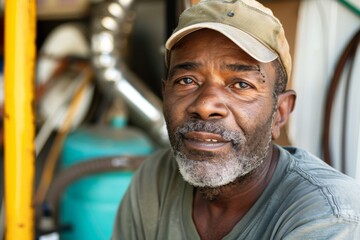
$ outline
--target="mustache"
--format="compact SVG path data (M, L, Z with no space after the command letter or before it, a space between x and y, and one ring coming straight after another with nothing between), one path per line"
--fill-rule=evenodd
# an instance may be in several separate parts
M246 139L244 134L240 131L229 130L221 124L210 121L196 120L188 120L181 126L176 129L175 134L179 137L183 137L186 133L196 131L200 131L207 132L219 135L224 139L231 142L235 145L242 144L246 142Z

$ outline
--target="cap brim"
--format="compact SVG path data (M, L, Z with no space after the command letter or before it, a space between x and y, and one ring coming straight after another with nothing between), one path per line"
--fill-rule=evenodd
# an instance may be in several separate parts
M169 50L181 39L187 35L195 31L206 28L207 29L211 29L221 33L231 40L248 54L255 59L260 62L267 63L272 61L279 57L278 55L255 38L243 31L237 28L227 25L221 23L211 22L205 22L188 26L174 33L167 41L165 45L166 49Z

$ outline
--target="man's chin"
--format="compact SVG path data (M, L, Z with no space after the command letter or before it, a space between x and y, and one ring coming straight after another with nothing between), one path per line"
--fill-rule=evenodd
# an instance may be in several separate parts
M237 161L238 160L232 160L221 162L222 163L210 161L207 159L203 159L191 160L185 157L181 154L177 154L176 158L179 168L180 172L186 182L196 187L207 187L214 188L229 184L237 178L241 172L241 167Z

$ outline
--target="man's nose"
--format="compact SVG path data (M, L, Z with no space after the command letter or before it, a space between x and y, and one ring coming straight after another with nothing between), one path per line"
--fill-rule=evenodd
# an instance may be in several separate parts
M214 86L202 85L199 90L198 96L194 100L189 106L187 110L191 117L200 119L204 120L219 119L223 118L227 116L229 110L224 100L226 99L222 89L218 86Z

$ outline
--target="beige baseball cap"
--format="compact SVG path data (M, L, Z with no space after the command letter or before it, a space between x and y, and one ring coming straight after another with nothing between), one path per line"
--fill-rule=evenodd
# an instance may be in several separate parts
M211 29L219 32L224 35L236 44L253 58L260 62L267 63L279 58L282 65L288 77L291 76L291 58L289 50L289 46L285 36L284 30L279 20L275 17L270 9L265 7L255 0L201 0L198 4L194 5L186 10L180 15L179 24L165 44L166 49L165 60L167 64L170 51L174 45L184 37L189 34L200 29Z

